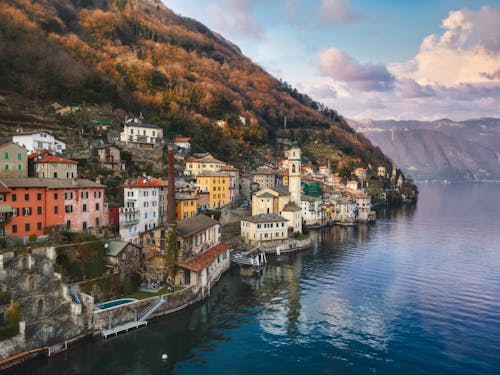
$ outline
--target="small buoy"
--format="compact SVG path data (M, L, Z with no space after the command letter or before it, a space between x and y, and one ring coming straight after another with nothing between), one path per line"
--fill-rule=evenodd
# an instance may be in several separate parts
M166 360L168 357L168 355L166 354L162 354L162 360Z

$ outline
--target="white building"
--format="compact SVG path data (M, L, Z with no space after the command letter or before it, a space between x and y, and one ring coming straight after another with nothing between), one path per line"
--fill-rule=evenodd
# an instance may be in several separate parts
M57 139L52 135L48 133L44 132L34 132L17 132L12 135L12 141L23 147L30 153L39 151L48 150L53 151L57 153L62 153L66 148L66 144L63 142Z
M191 139L187 137L178 137L174 139L174 145L177 149L189 151L191 148L191 142L190 144Z
M251 216L246 218L241 221L241 235L244 243L252 245L261 245L265 243L284 243L288 238L288 220L280 216L272 214L258 214L260 215Z
M144 123L135 118L127 120L123 124L124 128L120 135L120 141L125 145L138 148L158 148L162 146L163 142L163 129L157 125Z
M159 209L165 204L161 199L165 194L167 182L153 177L146 176L138 178L123 185L124 191L124 206L119 209L119 228L122 241L131 242L135 244L139 244L139 234L154 228L161 224L160 214L163 210Z
M311 226L322 226L326 224L326 212L323 208L323 201L321 197L313 197L302 195L301 202L301 206L302 220L304 225Z

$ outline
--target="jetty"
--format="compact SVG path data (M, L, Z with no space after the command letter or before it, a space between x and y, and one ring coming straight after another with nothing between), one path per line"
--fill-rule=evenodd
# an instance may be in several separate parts
M255 247L251 249L246 251L233 251L231 254L231 262L241 267L250 268L253 273L257 273L261 272L264 266L267 262L267 260L265 252L261 251L259 247Z

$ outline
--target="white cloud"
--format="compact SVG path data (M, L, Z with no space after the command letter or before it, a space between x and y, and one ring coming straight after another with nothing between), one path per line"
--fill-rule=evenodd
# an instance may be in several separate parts
M345 24L355 22L361 18L359 14L353 11L350 6L348 0L322 0L317 16L320 21L327 24Z
M211 3L207 5L207 11L213 20L214 28L226 35L236 34L247 37L261 39L265 38L265 32L262 26L258 24L253 15L252 12L257 3L256 1L248 0L224 0L223 4Z

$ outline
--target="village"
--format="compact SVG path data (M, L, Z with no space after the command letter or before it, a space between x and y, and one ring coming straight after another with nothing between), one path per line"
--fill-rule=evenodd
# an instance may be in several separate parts
M219 278L233 265L254 273L262 270L268 256L307 249L312 244L308 231L332 225L355 226L376 222L372 203L385 204L386 191L378 189L376 197L366 191L372 181L382 181L395 190L404 183L395 166L389 171L383 166L355 167L347 178L341 178L328 161L317 169L303 163L301 149L296 143L288 142L282 159L243 171L226 161L217 160L211 153L192 153L190 138L179 136L167 142L161 127L132 117L121 124L121 133L113 143L98 145L92 150L100 167L120 175L126 168L123 151L161 160L162 174L156 177L143 173L127 180L119 186L106 186L98 176L95 180L80 178L79 165L83 160L67 156L66 143L46 131L14 132L10 142L0 145L0 240L4 249L0 254L0 366L7 366L41 352L50 354L66 349L68 344L85 337L99 335L105 337L147 325L147 319L177 311L206 298ZM109 201L109 188L121 191L123 202Z

